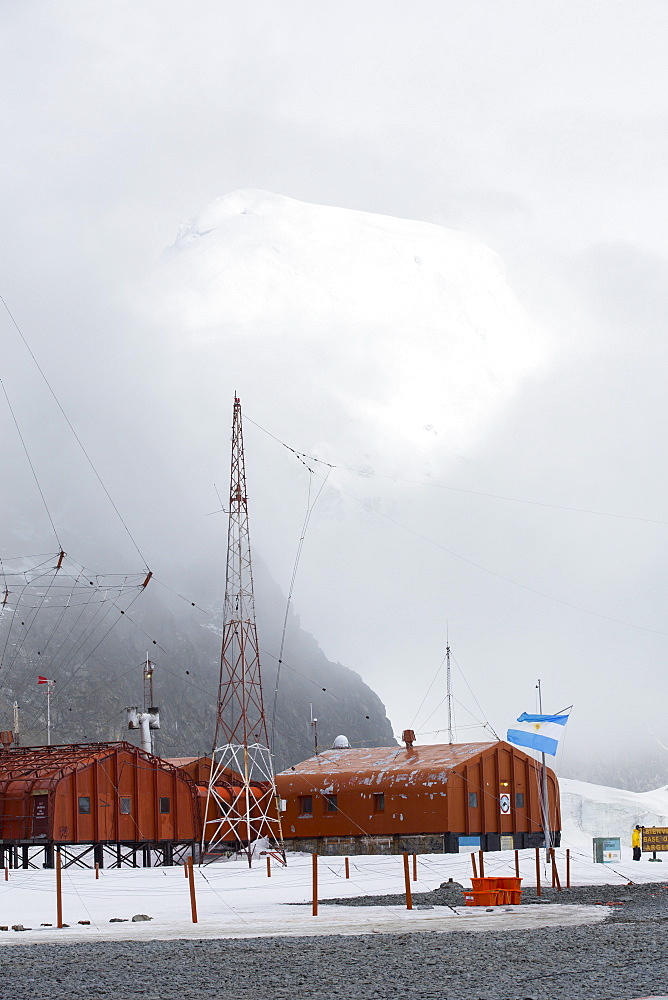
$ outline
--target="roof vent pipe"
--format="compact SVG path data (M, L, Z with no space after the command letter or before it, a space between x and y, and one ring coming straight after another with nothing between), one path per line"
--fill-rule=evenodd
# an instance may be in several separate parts
M128 729L140 729L140 739L141 749L148 753L152 753L152 746L150 730L160 729L159 707L150 707L147 712L139 712L137 707L126 708Z

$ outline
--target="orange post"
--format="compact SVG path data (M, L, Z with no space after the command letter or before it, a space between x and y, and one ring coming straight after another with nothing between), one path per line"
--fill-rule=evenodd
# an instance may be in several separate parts
M184 878L188 878L189 877L188 872L189 865L188 864L188 860L187 858L183 865L184 873Z
M558 873L557 865L556 860L555 849L551 847L552 876L553 880L553 885L556 885L558 891L561 891L561 885Z
M349 859L347 856L345 859L345 878L348 879L350 878L349 863Z
M317 853L312 853L312 894L313 898L312 905L312 915L317 917L318 913L318 857Z
M98 879L99 879L99 863L96 862L95 865L95 878Z
M476 878L478 877L475 854L472 851L471 856L471 860L473 873L473 877Z
M537 846L535 849L536 879L536 893L538 897L542 895L541 891L540 868L540 850Z
M417 854L413 853L413 880L417 882Z
M519 855L519 851L516 849L514 853L515 857L515 875L518 879L520 876Z
M271 861L270 856L266 856L267 877L271 877Z
M405 893L406 895L406 907L408 910L412 910L412 897L410 883L409 861L408 854L405 852L403 856L404 862Z
M187 862L191 907L192 922L197 923L198 919L195 892L194 870L192 857L189 857Z
M566 888L570 888L570 849L566 849Z
M481 849L479 852L479 862L480 878L485 877L484 866L484 853Z
M57 928L63 928L62 905L62 883L61 860L60 850L56 850L56 885L57 907Z

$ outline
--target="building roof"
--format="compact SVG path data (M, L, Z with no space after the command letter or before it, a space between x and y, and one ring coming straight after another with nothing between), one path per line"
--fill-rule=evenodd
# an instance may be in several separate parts
M420 780L424 780L425 772L436 775L444 775L469 759L498 745L492 742L479 743L426 745L409 748L403 747L348 749L330 749L315 756L282 772L280 776L288 778L303 775L329 777L336 775L347 778L357 777L365 773L381 780L382 776L420 774Z
M119 741L35 747L17 747L7 750L0 751L0 785L4 786L11 781L58 780L66 774L108 757L119 751L126 751L141 758L148 763L170 771L174 769L173 765L142 750L126 741Z

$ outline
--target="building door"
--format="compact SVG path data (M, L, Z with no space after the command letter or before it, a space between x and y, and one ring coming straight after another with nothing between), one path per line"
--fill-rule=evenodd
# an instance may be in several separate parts
M33 796L32 834L33 839L47 839L48 835L48 794L39 794Z

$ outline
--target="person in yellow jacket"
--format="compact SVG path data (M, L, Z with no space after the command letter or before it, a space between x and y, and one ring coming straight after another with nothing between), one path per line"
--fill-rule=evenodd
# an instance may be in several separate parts
M633 859L635 862L641 860L641 827L637 824L635 828L632 832L632 837Z

